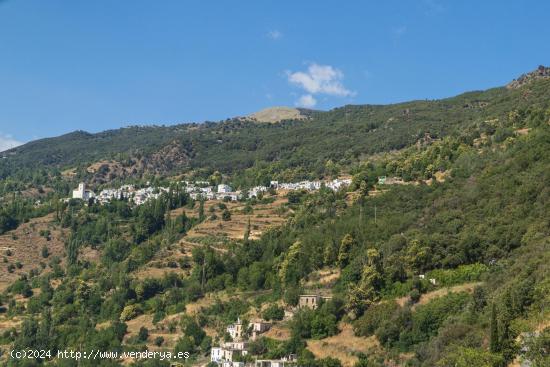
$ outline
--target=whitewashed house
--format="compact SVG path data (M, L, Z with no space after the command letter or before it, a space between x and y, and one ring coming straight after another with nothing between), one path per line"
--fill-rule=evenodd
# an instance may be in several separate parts
M219 193L219 192L215 194L217 200L224 200L225 198L229 198L229 200L233 201L237 201L242 198L242 195L240 191L235 191L237 192L229 192Z
M214 362L221 362L223 359L223 348L219 347L212 347L211 350L211 361Z
M78 187L77 189L73 190L72 194L72 198L75 199L88 200L95 197L95 195L93 191L89 190L86 188L86 184L83 182L81 182Z
M258 197L259 194L265 192L266 192L270 189L268 187L262 186L256 186L249 190L248 195L250 197Z
M232 192L232 188L228 185L224 184L220 184L219 186L218 184L217 191L219 193L228 193Z

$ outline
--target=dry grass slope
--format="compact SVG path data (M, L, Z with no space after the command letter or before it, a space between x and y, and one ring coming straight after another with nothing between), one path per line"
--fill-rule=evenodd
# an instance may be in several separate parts
M343 322L339 327L341 331L339 334L320 340L307 340L307 348L314 354L316 358L323 358L330 357L339 359L344 367L351 367L359 360L354 354L361 353L368 354L381 347L375 337L364 338L355 336L351 325Z
M38 269L41 262L48 264L48 259L54 256L62 257L64 254L64 241L67 235L66 232L54 223L54 214L50 214L43 217L31 219L29 222L21 225L16 229L8 232L0 236L0 253L2 258L0 262L0 290L4 289L12 282L18 279L23 273L27 273L34 268ZM22 267L10 273L8 267L17 263L21 263ZM48 248L49 253L49 258L42 257L42 249L44 246ZM39 232L50 230L49 241L45 236L41 236Z

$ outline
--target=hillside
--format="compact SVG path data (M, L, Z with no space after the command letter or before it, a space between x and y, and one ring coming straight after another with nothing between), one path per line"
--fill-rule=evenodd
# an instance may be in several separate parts
M292 356L290 365L319 367L412 366L502 367L514 363L549 366L550 275L550 79L537 77L513 88L497 88L434 101L418 101L382 106L346 106L329 111L308 111L308 119L287 119L267 125L241 119L165 127L134 127L95 134L80 132L33 142L6 152L0 163L0 239L6 243L4 266L13 270L1 279L0 310L0 364L24 367L25 362L8 358L7 350L31 348L56 349L145 350L188 352L187 365L208 366L212 350L232 340L226 327L240 321L268 320L270 328L253 336L248 330L234 340L247 339L246 354L235 352L239 361L278 360ZM254 186L312 178L333 178L351 175L351 184L334 190L322 184L313 189L266 188L257 198L244 196L238 200L192 198L181 180L206 180L205 185L229 184L244 191ZM140 206L120 195L105 203L64 199L81 179L95 188L117 187L124 183L168 188ZM170 361L111 360L101 365L170 366ZM83 360L81 366L95 366L99 362ZM56 359L44 365L65 365Z
M312 111L308 120L287 120L274 124L261 124L235 119L214 123L179 125L164 127L133 127L93 134L77 132L58 137L35 141L2 153L8 158L0 160L0 177L4 178L16 174L27 181L38 172L26 172L20 168L65 169L84 165L88 166L101 160L115 160L130 170L129 176L142 177L152 174L171 174L184 171L205 177L216 171L233 176L235 182L251 185L262 183L270 176L285 180L329 176L363 160L367 155L401 149L417 142L428 134L431 138L439 138L478 126L491 119L503 119L511 110L540 106L548 97L548 81L543 80L520 89L498 88L482 92L472 92L448 99L429 101L418 101L382 106L367 105L347 106L326 112ZM90 177L88 173L82 172L80 179Z

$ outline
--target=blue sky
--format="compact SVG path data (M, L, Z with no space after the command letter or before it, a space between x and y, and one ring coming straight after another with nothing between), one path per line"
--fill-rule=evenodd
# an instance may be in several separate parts
M373 1L252 1L30 0L0 0L0 148L42 137L53 136L79 129L93 132L135 124L164 124L221 119L247 114L269 106L288 105L326 109L350 103L389 103L413 99L440 98L471 90L503 85L513 78L542 64L550 64L549 23L550 1L455 1L433 0Z

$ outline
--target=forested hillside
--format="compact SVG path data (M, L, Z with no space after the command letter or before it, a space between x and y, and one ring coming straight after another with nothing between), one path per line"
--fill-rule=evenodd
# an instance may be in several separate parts
M86 166L104 159L115 159L128 166L137 167L134 177L157 172L168 174L191 171L205 177L215 171L241 178L248 184L258 184L272 176L290 179L331 175L361 161L367 155L404 148L424 138L427 134L432 138L440 138L484 123L488 120L504 118L512 110L541 107L548 98L548 80L519 89L498 88L482 92L472 92L448 99L429 101L418 101L382 106L365 105L344 107L325 112L311 112L311 119L262 124L240 119L231 119L217 123L190 124L164 127L132 127L95 134L76 132L59 137L35 141L2 153L7 158L0 161L0 178L16 175L29 181L38 168L63 170L77 166Z
M313 111L307 119L262 124L241 119L212 123L158 127L134 127L95 134L80 132L30 143L3 153L6 158L0 161L0 236L11 244L2 251L2 272L7 275L0 298L0 363L10 366L77 366L75 361L47 357L17 360L6 355L11 349L78 350L159 350L190 353L186 365L209 365L211 349L231 339L225 328L238 320L268 319L272 329L256 338L249 337L248 354L237 357L244 363L296 355L296 366L444 366L550 366L550 79L536 79L513 88L497 88L436 101L419 101L383 106L347 106L326 112ZM268 191L257 198L243 198L239 203L193 200L185 191L179 178L190 177L246 188L274 180L289 181L307 178L332 178L350 174L352 185L339 190ZM123 197L104 205L78 200L62 200L80 179L98 187L148 181L169 186L169 191L138 207ZM19 250L34 230L41 239L32 258ZM89 167L99 161L113 172L113 161L129 169L101 176ZM80 360L78 366L116 366L123 360ZM319 295L319 307L298 307L303 294ZM169 360L123 361L138 366L170 366ZM230 231L238 226L241 237Z

